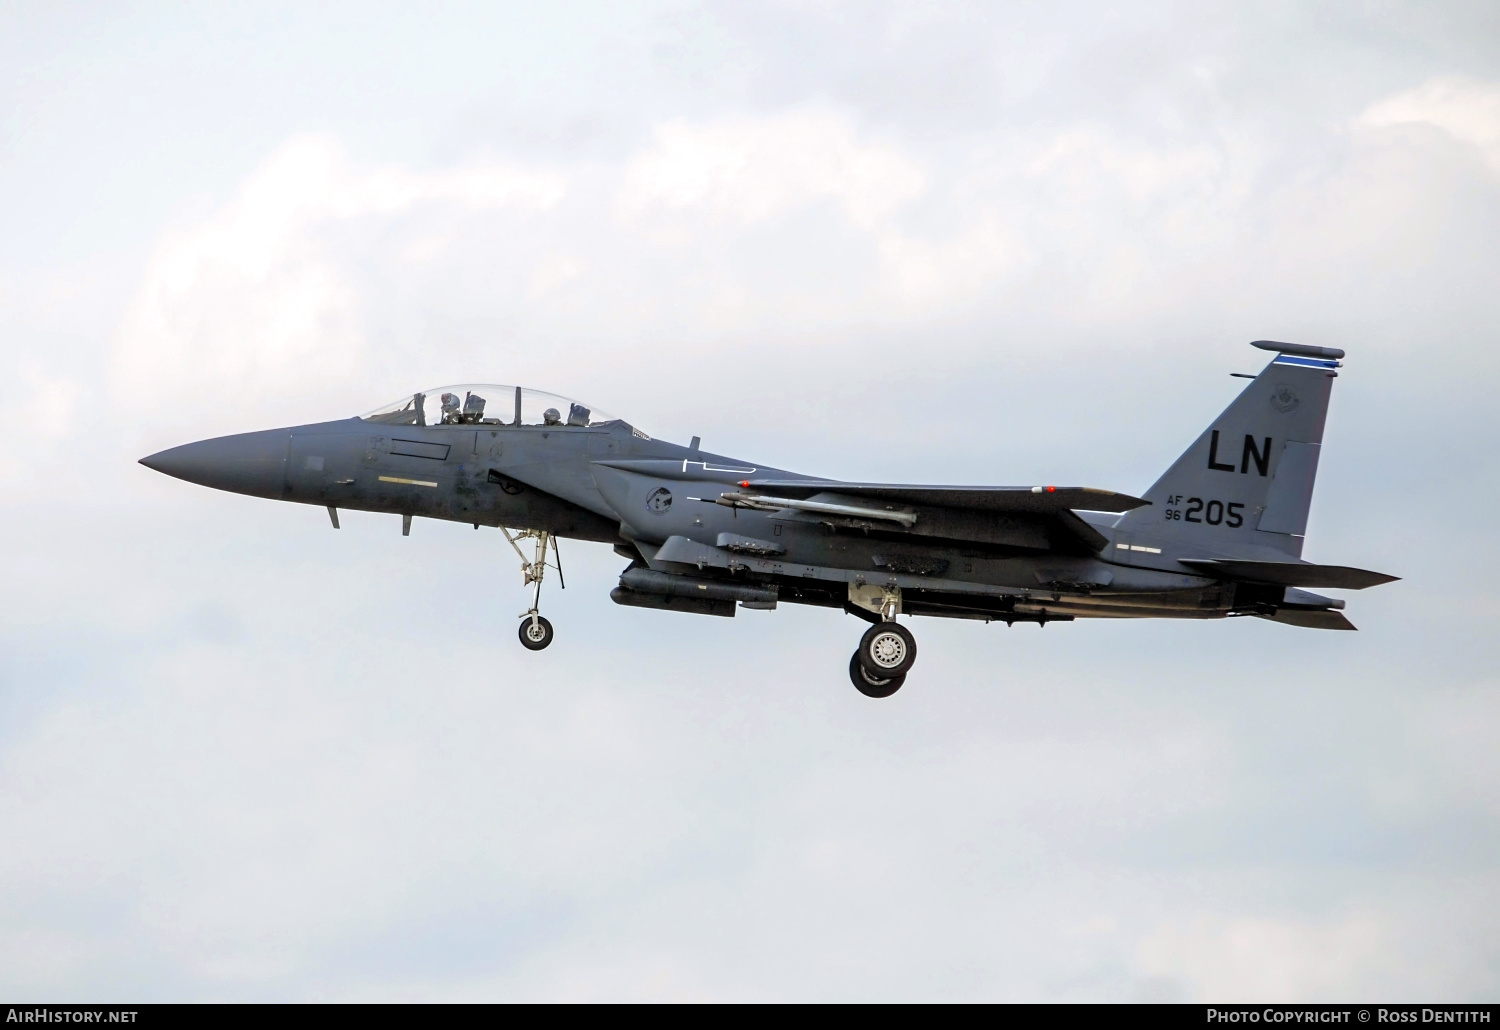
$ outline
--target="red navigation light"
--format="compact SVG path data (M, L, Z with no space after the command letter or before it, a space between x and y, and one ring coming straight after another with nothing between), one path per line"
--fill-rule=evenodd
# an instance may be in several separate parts
M748 488L750 485L749 481L741 481L739 485L744 488Z

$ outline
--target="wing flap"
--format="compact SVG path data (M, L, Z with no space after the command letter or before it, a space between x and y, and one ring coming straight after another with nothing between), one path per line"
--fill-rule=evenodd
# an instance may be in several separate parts
M937 486L772 479L750 479L741 484L766 493L805 498L824 492L916 505L1014 513L1053 514L1073 510L1123 512L1151 503L1137 497L1097 488L1045 486L1024 487Z
M1107 538L1070 510L1064 510L1056 514L1056 522L1066 531L1079 539L1092 552L1098 552L1107 546L1109 542Z
M1307 563L1234 560L1181 559L1180 563L1220 579L1290 587L1362 589L1395 581L1400 577L1350 567L1322 565Z

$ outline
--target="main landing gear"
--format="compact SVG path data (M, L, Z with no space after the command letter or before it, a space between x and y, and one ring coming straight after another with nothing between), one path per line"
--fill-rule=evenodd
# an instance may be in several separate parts
M854 685L863 695L875 698L889 697L900 689L915 661L917 651L915 638L911 632L895 621L900 609L900 594L891 588L867 597L851 589L851 601L855 603L848 610L867 619L873 623L861 638L858 648L851 658L849 672Z
M547 558L549 543L557 563L551 566L557 569L560 587L565 588L556 538L546 531L524 530L513 534L502 527L502 531L521 559L524 581L523 586L534 587L531 607L520 616L523 620L518 629L519 642L528 650L539 651L549 646L554 636L553 624L539 613L540 593L545 572L549 565ZM518 541L534 539L534 556L530 561L521 549Z
M850 678L857 690L865 696L873 698L883 698L891 696L904 684L905 675L885 678L871 675L860 662L858 653L851 656L849 667Z

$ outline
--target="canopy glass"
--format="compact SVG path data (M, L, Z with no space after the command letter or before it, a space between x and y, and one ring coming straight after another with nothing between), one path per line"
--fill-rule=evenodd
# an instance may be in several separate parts
M410 395L360 416L366 421L394 425L547 425L588 427L618 421L617 417L557 395L521 387L493 384L464 384L435 388Z

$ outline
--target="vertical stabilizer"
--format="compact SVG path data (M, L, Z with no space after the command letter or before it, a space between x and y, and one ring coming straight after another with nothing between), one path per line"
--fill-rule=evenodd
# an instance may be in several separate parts
M1152 504L1125 514L1117 529L1142 540L1153 539L1226 557L1245 556L1271 549L1297 559L1301 554L1333 379L1343 350L1257 340L1253 345L1279 354L1143 496Z

